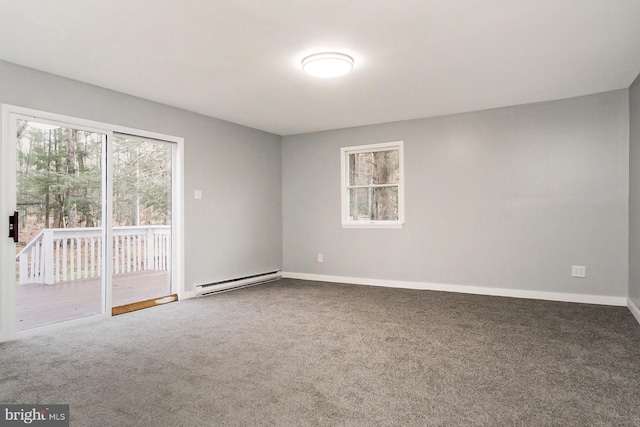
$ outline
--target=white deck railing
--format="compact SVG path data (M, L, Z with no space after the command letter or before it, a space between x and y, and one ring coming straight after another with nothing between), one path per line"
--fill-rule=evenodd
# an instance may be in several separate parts
M18 284L37 283L52 284L63 281L99 277L102 273L102 228L59 228L57 229L44 229L15 256L18 266ZM169 270L171 263L171 233L170 226L142 226L114 227L112 231L113 245L113 274L120 274L146 270Z

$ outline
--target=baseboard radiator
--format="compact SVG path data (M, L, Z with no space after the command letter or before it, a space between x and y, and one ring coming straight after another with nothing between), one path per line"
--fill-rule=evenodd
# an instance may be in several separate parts
M200 285L196 286L197 296L203 296L217 293L261 284L277 280L282 277L282 271L273 271L265 273L222 281L209 284Z

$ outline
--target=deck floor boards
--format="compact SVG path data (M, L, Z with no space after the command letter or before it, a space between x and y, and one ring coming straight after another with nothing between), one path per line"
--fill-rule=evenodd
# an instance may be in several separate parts
M80 318L101 313L102 301L102 289L101 278L83 279L61 282L54 285L34 284L24 284L16 286L16 331L22 331L41 326ZM133 273L114 275L112 296L113 300L113 306L118 306L168 295L170 291L170 275L168 271L147 270Z

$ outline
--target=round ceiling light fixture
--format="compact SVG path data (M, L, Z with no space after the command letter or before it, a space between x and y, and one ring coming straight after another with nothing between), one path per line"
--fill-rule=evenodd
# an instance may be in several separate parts
M345 54L332 52L326 52L324 53L318 53L305 57L302 61L302 66L305 72L313 76L324 78L338 77L351 71L353 67L354 62L353 58Z

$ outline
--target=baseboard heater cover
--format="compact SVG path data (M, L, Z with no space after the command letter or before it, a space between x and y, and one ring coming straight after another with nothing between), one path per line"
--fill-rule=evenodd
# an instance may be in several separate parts
M209 284L200 285L196 286L197 296L204 296L216 293L260 284L277 280L282 277L282 271L273 271L265 273L217 282Z

